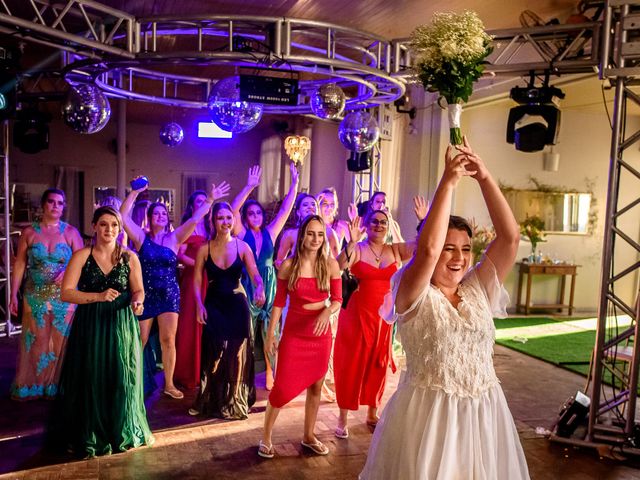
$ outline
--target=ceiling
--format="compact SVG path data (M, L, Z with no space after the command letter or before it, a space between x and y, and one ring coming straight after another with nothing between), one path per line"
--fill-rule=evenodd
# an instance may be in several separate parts
M224 14L274 16L307 19L328 22L376 34L387 39L407 38L416 26L429 22L433 13L441 11L461 11L465 9L474 9L483 20L487 29L507 28L520 26L519 17L524 10L532 10L545 21L556 18L562 21L574 12L577 0L488 0L474 2L467 0L255 0L99 0L100 3L141 18L155 16L172 16L219 15ZM131 121L150 122L160 122L166 117L176 115L169 107L138 102L130 102L128 117ZM48 58L49 66L55 67L58 61L55 53L39 44L27 44L24 54L25 63L42 65L42 57ZM4 0L11 10L27 8L25 0ZM49 0L35 0L40 4ZM50 0L54 5L57 0ZM57 3L64 5L66 1Z
M480 1L462 0L266 0L219 0L215 1L203 0L100 0L101 3L140 17L172 15L241 14L250 15L281 16L308 19L329 22L374 33L389 39L407 37L415 27L428 22L434 12L445 11L461 11L467 9L475 10L483 20L487 29L514 27L519 26L519 15L524 10L531 9L546 21L554 17L563 19L571 14L577 4L577 0L484 0Z

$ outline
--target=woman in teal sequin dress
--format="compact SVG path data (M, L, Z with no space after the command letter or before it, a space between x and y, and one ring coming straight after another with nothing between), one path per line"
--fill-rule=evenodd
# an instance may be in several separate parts
M22 322L22 332L19 348L16 376L11 388L11 397L16 400L29 400L54 397L56 393L60 367L60 359L64 351L75 307L60 300L60 287L65 269L73 252L83 247L79 232L75 228L60 220L65 206L64 192L57 189L47 189L42 196L43 219L24 229L19 240L11 283L11 314L18 315L18 292L26 269L27 275L24 291Z
M49 437L53 447L68 449L82 457L109 454L152 443L153 439L147 422L143 396L142 373L142 349L138 320L134 314L142 314L144 293L140 263L137 256L120 245L116 240L122 229L120 214L111 207L100 207L95 211L92 223L95 231L95 245L85 248L74 254L65 273L62 288L62 299L78 305L73 322L60 378L59 391L54 407Z
M242 283L248 298L254 335L260 325L263 346L266 338L267 329L276 292L276 272L274 266L274 242L282 230L293 208L298 182L298 172L293 162L290 166L291 176L291 183L290 188L277 214L269 224L265 226L265 210L257 200L246 200L250 193L260 182L261 169L257 166L250 168L247 184L233 201L232 208L236 217L234 233L248 244L254 255L259 273L264 282L265 302L262 306L257 306L254 301L255 293L253 285L245 269L243 274ZM264 354L266 366L266 390L271 390L274 380L273 373L277 356L269 354L265 349ZM278 339L280 331L276 332Z

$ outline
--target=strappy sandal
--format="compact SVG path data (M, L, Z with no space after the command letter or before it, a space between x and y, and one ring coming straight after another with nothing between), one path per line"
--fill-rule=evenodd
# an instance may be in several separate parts
M345 439L349 438L349 434L348 427L345 426L344 428L338 427L335 428L334 434L336 437L341 439Z
M301 441L301 445L315 453L315 454L323 456L329 454L329 449L323 443L316 439L316 441L312 443L308 443L304 441Z
M273 446L273 445L268 446L261 441L260 439L259 443L258 450L257 452L259 456L263 458L270 459L274 458L275 454L275 450Z

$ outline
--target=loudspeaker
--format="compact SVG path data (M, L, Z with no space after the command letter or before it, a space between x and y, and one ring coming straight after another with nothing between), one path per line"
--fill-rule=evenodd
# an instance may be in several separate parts
M543 150L546 145L553 145L556 143L560 125L561 113L559 109L554 105L544 104L546 105L522 105L512 108L509 114L506 137L507 143L515 144L516 150L527 152L534 152Z
M358 172L366 170L371 167L371 151L367 151L359 153L351 150L350 156L347 160L347 167L348 171L354 172Z
M13 140L14 146L24 153L31 154L35 154L43 150L48 149L49 139L49 128L48 123L51 119L51 115L35 110L26 110L18 112L18 117L13 126Z

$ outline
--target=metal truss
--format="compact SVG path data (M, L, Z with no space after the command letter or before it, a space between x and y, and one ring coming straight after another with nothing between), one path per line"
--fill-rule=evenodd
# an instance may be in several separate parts
M0 0L0 33L6 33L18 38L77 53L89 58L99 58L103 55L113 55L126 58L134 58L138 47L137 41L138 37L136 29L138 25L134 16L91 0L71 0L53 2L48 0L23 0L20 4L9 7L6 0Z
M7 120L0 122L0 163L2 167L2 176L0 180L0 294L2 297L0 301L0 337L5 337L15 333L19 333L19 329L14 329L12 325L9 308L10 300L10 273L11 251L10 228L10 219L9 212L10 206L9 183L9 125Z
M93 60L84 60L76 57L67 68L70 81L93 81L104 90L118 97L192 108L205 108L211 86L217 81L207 77L169 73L157 69L159 65L174 65L206 67L210 65L267 69L279 68L293 74L307 74L300 79L300 100L296 106L265 105L265 111L273 113L306 114L312 112L307 97L323 83L333 82L345 89L357 87L358 94L348 97L347 109L372 107L392 102L405 93L405 81L390 75L391 55L391 42L372 34L323 22L277 17L225 16L185 17L169 17L142 19L138 22L141 48L137 54L135 64L124 58Z
M369 169L352 174L352 202L357 205L362 202L368 201L373 193L381 190L381 167L382 157L379 143L372 148L371 159L371 166Z
M591 22L579 24L546 26L492 30L487 31L493 38L494 50L486 60L485 73L492 75L501 75L514 76L525 75L532 71L541 72L548 70L556 74L595 73L600 62L600 54L601 22ZM399 76L410 76L409 68L413 65L413 59L408 47L409 39L395 40L392 72Z
M640 356L638 321L640 314L639 292L636 275L640 272L638 226L640 215L640 162L626 152L640 140L640 130L630 131L627 121L631 105L640 106L640 96L632 90L634 71L640 71L636 66L640 56L640 44L637 40L640 1L608 1L604 19L603 53L601 67L604 77L615 83L615 93L606 216L602 258L601 281L597 334L591 373L593 379L587 436L587 442L607 442L634 449L636 454L640 452L640 437L637 433L636 410ZM621 316L628 316L631 320L629 327L617 328ZM621 258L615 252L623 250L636 253L634 262L632 254ZM624 284L634 286L629 295L622 294ZM634 192L634 195L624 197L623 192ZM612 384L610 389L605 387L605 382Z

